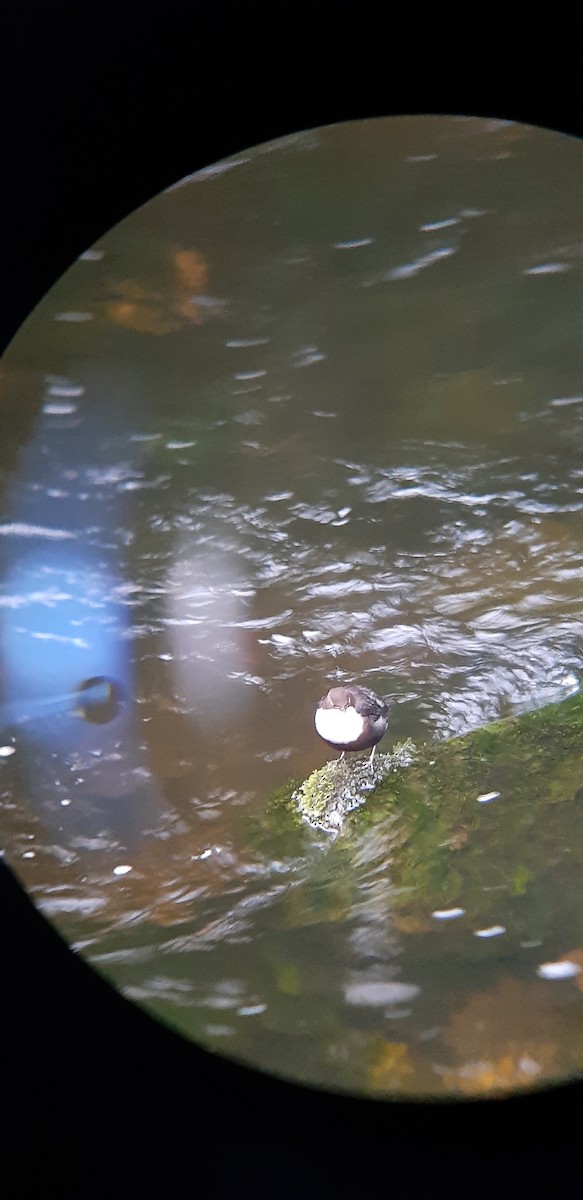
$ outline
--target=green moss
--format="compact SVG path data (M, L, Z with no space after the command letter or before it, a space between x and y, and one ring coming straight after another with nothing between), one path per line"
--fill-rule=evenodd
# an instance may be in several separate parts
M292 963L287 963L280 966L277 972L277 987L279 991L286 995L295 996L299 994L301 989L301 984L300 975L297 967Z
M571 870L583 865L582 815L576 798L583 784L583 695L579 692L562 702L498 721L466 735L441 742L397 745L389 754L376 754L372 772L365 757L329 762L303 782L271 796L266 815L267 823L282 819L283 804L288 822L291 805L301 821L339 834L329 846L326 870L345 883L347 905L353 877L351 864L367 838L385 867L391 911L402 912L421 929L434 909L460 905L470 917L484 925L498 922L502 891L516 905L553 864L562 863ZM489 802L478 802L487 793L496 794Z

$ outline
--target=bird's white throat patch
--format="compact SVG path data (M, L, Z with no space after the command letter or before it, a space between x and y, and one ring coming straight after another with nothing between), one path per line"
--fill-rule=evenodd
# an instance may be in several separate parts
M351 706L345 709L331 708L333 709L317 708L315 716L315 726L318 733L324 740L339 746L357 741L364 731L364 718Z

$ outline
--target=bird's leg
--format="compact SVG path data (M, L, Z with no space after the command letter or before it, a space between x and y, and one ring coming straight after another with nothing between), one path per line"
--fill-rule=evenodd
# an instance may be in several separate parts
M338 760L336 761L340 762L343 761L346 752L343 750L340 755Z
M369 766L372 767L376 748L376 743L372 748L371 754L369 760Z

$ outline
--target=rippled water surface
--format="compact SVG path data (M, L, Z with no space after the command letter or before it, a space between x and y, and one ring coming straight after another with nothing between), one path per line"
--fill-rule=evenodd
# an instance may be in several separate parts
M396 912L391 892L392 828L375 825L347 842L273 816L273 789L305 777L330 756L312 728L315 702L335 682L357 680L396 699L387 741L442 739L569 695L578 686L583 644L583 381L581 371L582 147L558 135L496 121L417 118L366 122L298 135L248 152L187 179L146 205L81 257L38 307L3 358L0 533L2 670L1 823L4 852L35 901L77 949L127 995L201 1043L290 1077L375 1095L489 1094L575 1075L581 1067L581 910L569 851L577 832L570 809L532 821L527 838L540 838L536 875L522 876L520 825L509 850L513 877L500 870L496 847L507 835L492 802L492 834L483 848L484 928L468 919L476 894L443 913Z

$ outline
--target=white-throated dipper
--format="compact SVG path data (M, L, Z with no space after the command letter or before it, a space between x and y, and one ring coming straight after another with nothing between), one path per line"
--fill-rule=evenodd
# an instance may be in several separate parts
M357 751L372 748L370 763L372 763L376 745L384 735L388 726L388 703L371 690L358 685L333 687L318 703L315 714L315 728L320 737L330 745L341 751Z

